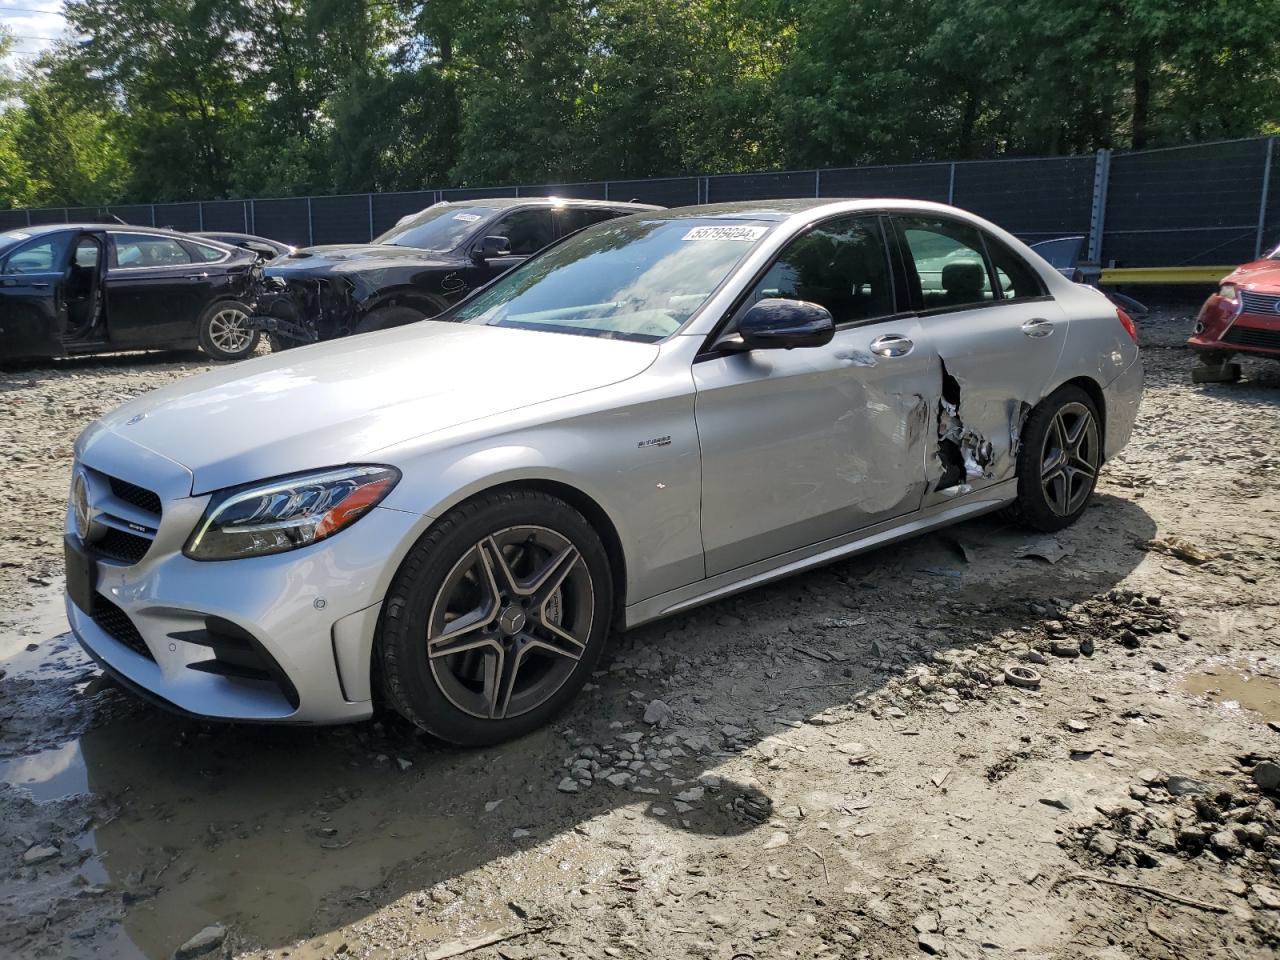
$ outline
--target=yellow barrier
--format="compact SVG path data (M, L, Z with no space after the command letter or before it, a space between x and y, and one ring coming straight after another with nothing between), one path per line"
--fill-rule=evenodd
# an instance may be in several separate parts
M1101 274L1100 283L1106 285L1150 284L1203 284L1216 285L1227 275L1235 270L1236 266L1183 266L1179 267L1149 267L1104 269Z

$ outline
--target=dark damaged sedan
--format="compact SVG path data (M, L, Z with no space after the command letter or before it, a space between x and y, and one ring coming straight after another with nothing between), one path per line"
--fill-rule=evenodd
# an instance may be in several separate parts
M282 257L265 267L252 325L271 334L273 347L288 347L398 326L435 315L553 242L596 223L660 207L644 204L540 197L511 199L501 198L439 203L405 218L370 244L312 246Z

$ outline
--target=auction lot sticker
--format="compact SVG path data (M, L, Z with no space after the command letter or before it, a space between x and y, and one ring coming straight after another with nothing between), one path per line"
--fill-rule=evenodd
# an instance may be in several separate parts
M682 237L683 241L720 240L752 242L757 240L767 232L768 228L761 226L701 226L692 228Z

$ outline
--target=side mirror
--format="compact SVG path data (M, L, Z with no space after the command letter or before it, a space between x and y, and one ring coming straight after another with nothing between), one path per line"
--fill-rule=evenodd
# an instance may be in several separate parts
M499 236L484 236L473 249L472 256L476 261L483 261L510 254L510 242L508 238Z
M738 339L725 342L721 346L740 351L821 346L831 342L835 332L834 320L826 307L811 302L786 299L763 299L751 306L738 323Z

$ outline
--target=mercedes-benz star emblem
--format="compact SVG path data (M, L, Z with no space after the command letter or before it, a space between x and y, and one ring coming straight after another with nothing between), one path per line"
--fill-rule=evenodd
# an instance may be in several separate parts
M85 471L78 470L73 480L72 499L74 531L81 542L87 544L99 540L106 532L104 525L97 520L97 511L94 509L92 487Z

